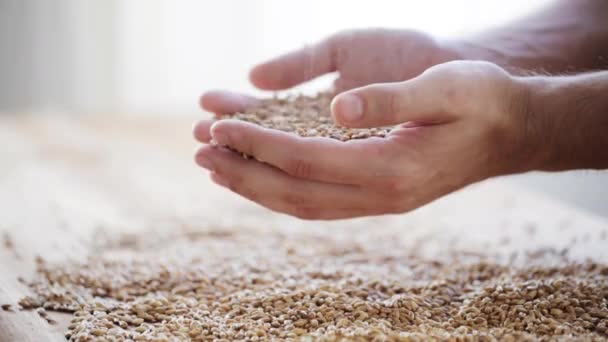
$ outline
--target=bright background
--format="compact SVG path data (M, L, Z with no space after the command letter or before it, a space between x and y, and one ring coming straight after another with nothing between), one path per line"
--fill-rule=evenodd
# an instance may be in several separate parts
M223 88L249 92L257 92L247 83L247 72L252 65L267 58L314 41L341 29L369 27L390 27L419 29L446 38L473 34L493 26L498 26L546 5L551 0L463 0L455 1L425 0L323 1L239 0L0 0L0 112L67 112L103 115L122 113L133 115L192 115L199 112L197 101L199 94L208 88ZM581 171L557 174L536 174L515 177L516 181L544 191L604 215L608 215L608 177L605 172ZM305 91L320 89L328 79L311 84Z
M249 68L254 64L279 53L313 42L339 30L357 27L405 27L419 29L441 36L453 36L465 34L506 21L531 9L530 1L481 1L477 0L455 1L402 1L325 1L321 0L305 1L155 1L156 7L148 7L149 0L123 1L121 11L125 14L120 22L122 35L120 50L124 69L126 105L131 108L173 108L177 106L182 110L189 110L202 89L217 87L247 91L253 91L246 79ZM141 15L142 9L147 7L145 14ZM537 6L546 1L538 1Z
M219 87L244 91L253 91L246 78L250 67L264 59L317 40L342 29L368 27L388 27L420 29L442 37L464 35L506 22L542 6L547 0L523 0L501 1L463 0L458 1L420 0L331 1L231 0L215 1L185 0L0 0L0 34L2 53L0 57L1 80L0 110L30 109L67 110L94 112L192 113L197 111L196 100L204 89Z

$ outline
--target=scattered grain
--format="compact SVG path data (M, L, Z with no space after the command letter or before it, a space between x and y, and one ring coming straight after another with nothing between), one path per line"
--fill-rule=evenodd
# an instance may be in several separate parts
M14 248L14 243L11 236L6 232L3 235L3 243L5 248L9 250L13 250Z
M319 340L332 341L355 340L548 340L553 339L606 340L608 336L608 266L600 263L567 261L558 251L547 249L521 254L530 256L519 264L508 262L508 258L445 248L430 256L411 252L424 248L424 241L403 242L402 231L361 230L356 233L326 230L290 232L287 239L283 231L240 227L226 234L191 232L163 236L159 233L137 236L137 251L132 250L132 244L105 251L101 249L84 261L53 264L38 259L38 277L28 284L34 295L22 299L19 304L24 308L36 308L41 316L48 318L47 311L66 311L74 313L65 336L72 341L109 340L158 341L193 340Z

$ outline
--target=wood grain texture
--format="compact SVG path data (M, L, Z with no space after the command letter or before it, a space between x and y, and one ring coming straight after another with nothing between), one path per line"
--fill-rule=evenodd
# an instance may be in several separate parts
M191 137L190 130L194 117L83 117L31 115L19 116L0 116L0 236L8 236L14 247L0 246L0 304L15 304L29 291L17 278L32 279L35 269L34 258L38 255L51 262L85 258L99 229L110 231L140 231L157 224L186 225L262 225L282 229L287 233L291 230L318 228L340 230L372 229L378 225L403 225L403 239L434 238L448 233L461 237L453 242L471 250L515 252L542 248L567 249L572 257L608 261L608 222L499 180L481 183L449 196L410 214L333 222L307 222L270 212L212 184L204 171L195 166L192 157L196 144ZM59 323L51 326L33 311L0 311L0 341L62 341L69 314L51 314Z

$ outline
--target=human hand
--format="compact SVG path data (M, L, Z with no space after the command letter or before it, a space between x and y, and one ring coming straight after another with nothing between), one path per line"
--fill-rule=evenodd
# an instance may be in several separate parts
M404 82L377 84L351 90L337 96L332 103L332 113L339 124L350 127L370 127L398 125L386 138L374 138L344 142L323 138L303 138L287 133L233 120L225 120L214 123L202 122L195 130L196 139L207 144L212 137L221 147L205 145L197 153L196 160L199 165L212 171L211 177L217 183L268 208L306 219L333 219L406 212L474 182L498 175L527 171L534 167L530 151L538 146L534 136L530 135L526 107L528 86L495 65L483 62L451 62L432 67L416 78ZM253 156L253 159L245 159L225 147Z
M431 66L459 58L455 50L425 34L408 30L366 29L340 32L322 41L278 57L253 68L250 73L250 80L257 87L264 90L280 90L287 89L328 73L337 72L338 76L334 83L334 91L338 93L342 91L374 83L403 81L418 75ZM201 106L207 111L219 114L230 114L256 104L257 100L253 97L221 91L209 91L201 97Z

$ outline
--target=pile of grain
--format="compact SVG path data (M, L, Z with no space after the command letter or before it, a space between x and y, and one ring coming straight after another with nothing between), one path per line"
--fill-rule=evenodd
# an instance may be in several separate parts
M419 234L415 240L411 229L381 225L336 229L279 227L271 228L264 226L188 229L178 232L175 226L164 232L148 231L133 235L119 234L98 245L87 260L53 263L38 259L38 277L27 284L34 294L19 301L22 309L35 309L42 318L53 324L49 310L73 313L70 324L66 326L66 337L74 341L168 341L297 340L356 341L465 340L571 340L608 340L608 265L590 261L578 262L568 260L566 250L539 249L515 256L498 253L498 249L487 247L472 251L459 246L454 238L445 234L428 236ZM305 136L320 136L343 140L385 136L390 129L350 130L333 125L329 113L330 95L323 94L316 97L264 100L260 106L230 117Z
M529 340L560 338L587 340L608 340L608 266L591 262L578 263L567 260L561 253L546 251L516 264L503 258L443 248L433 256L423 253L424 241L403 242L403 232L361 231L354 234L348 231L290 231L240 228L236 229L220 228L195 230L179 233L131 235L108 240L88 260L66 264L51 264L40 260L38 266L39 278L29 284L34 294L20 301L21 307L74 312L66 337L74 341L105 340L145 340L154 341L193 340L198 341L217 340L318 339L330 341L341 340L419 340L488 339Z
M330 113L330 107L332 95L328 93L322 93L312 97L302 95L283 99L275 98L262 100L258 106L250 108L243 112L232 115L219 115L217 119L225 119L229 118L242 120L260 125L267 128L271 128L294 133L303 137L327 137L343 141L373 137L384 137L390 132L391 127L363 129L352 129L335 125Z

